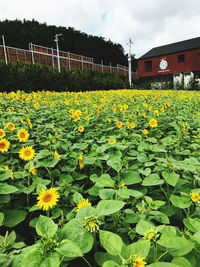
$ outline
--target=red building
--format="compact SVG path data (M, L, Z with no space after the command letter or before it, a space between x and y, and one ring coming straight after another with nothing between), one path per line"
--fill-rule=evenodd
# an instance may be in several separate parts
M181 85L186 88L191 78L195 78L196 80L200 81L200 37L195 38L162 46L153 48L148 52L138 59L138 77L141 82L150 81L155 82L155 80L160 82L169 80L173 82L174 86L176 86L177 82Z

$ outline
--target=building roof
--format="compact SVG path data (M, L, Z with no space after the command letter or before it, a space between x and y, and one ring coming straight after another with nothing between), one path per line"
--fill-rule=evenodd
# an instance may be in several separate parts
M200 48L200 37L196 37L198 38L194 38L170 44L157 47L154 48L149 51L139 58L139 60L141 59L145 59L159 56L169 54L186 51L186 50L190 50Z

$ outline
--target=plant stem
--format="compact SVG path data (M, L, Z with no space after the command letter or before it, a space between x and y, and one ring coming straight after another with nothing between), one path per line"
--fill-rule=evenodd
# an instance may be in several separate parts
M92 265L88 262L84 256L81 257L85 260L84 261L88 264L88 266L92 267Z
M94 237L94 253L98 252L97 251L97 242L96 235L95 231L93 235Z
M161 185L160 188L163 192L167 200L168 207L169 205L170 207L170 202L168 196L162 187Z
M28 174L28 179L27 184L29 189L30 183L30 174ZM27 194L27 206L29 202L29 194Z
M154 243L154 262L158 261L157 260L157 245L158 244Z

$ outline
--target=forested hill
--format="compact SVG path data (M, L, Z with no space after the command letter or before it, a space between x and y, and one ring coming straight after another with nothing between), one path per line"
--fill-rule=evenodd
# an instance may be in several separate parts
M94 63L101 63L101 60L103 60L103 64L109 65L111 63L114 67L116 64L127 65L127 55L125 55L123 48L120 44L113 43L112 41L105 41L103 37L99 37L86 34L75 29L71 27L66 28L62 27L50 26L45 23L40 23L34 20L30 21L28 20L19 21L21 20L6 20L4 21L0 21L0 34L5 36L6 45L26 49L28 49L28 45L30 42L44 46L56 48L55 39L55 34L62 33L62 35L59 39L59 46L60 50L69 51L78 54L83 55L94 58Z

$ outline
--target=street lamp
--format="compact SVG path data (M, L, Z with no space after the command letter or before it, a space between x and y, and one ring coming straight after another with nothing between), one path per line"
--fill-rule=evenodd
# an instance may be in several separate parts
M58 38L60 36L62 36L62 34L57 34L55 35L55 39L57 50L57 58L58 70L60 74L60 64L59 51Z
M129 49L128 60L129 74L129 83L131 89L132 87L132 77L131 62L131 46L133 43L130 37L128 44L129 44Z

